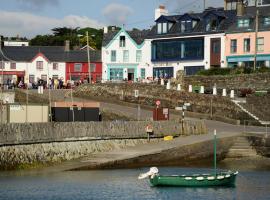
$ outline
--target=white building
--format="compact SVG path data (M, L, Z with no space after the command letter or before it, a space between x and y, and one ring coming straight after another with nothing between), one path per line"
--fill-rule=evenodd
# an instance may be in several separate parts
M138 31L140 30L127 31L123 28L120 30L114 30L108 32L107 28L104 28L104 34L102 50L103 74L103 81L115 81L120 80L135 81L142 80L147 78L147 72L150 71L151 63L150 64L151 53L150 42L145 42L144 39L148 32L149 31Z

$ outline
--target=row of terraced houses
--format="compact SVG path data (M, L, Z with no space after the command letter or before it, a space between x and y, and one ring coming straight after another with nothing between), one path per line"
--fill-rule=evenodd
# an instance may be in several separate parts
M155 12L155 24L151 29L142 31L135 29L128 32L123 26L120 30L104 28L102 51L90 51L90 68L88 64L87 50L70 50L68 43L63 47L5 46L0 49L0 68L2 72L1 80L13 79L33 82L42 79L48 81L49 78L60 78L65 81L72 80L76 81L88 79L90 73L93 82L104 81L137 81L176 77L177 72L181 70L187 75L192 75L201 70L216 68L236 67L240 66L253 67L254 59L256 54L257 67L270 67L270 0L257 0L257 7L254 0L225 0L223 8L209 8L199 13L186 13L179 15L170 15L164 6L160 6ZM257 38L255 32L256 24L258 24ZM255 23L258 9L258 22Z

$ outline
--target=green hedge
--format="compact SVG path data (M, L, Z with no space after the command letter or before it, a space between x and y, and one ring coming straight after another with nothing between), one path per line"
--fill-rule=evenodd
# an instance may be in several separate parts
M212 68L208 70L203 70L198 72L196 75L212 76L213 75L226 75L243 74L262 73L268 73L270 72L270 68L268 67L263 67L257 68L254 72L253 68L241 67L238 67L234 68Z

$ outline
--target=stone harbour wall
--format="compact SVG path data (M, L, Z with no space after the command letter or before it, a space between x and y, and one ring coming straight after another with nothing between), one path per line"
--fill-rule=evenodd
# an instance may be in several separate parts
M109 151L115 149L120 149L129 146L133 146L147 142L147 135L144 128L150 123L153 127L154 135L150 137L152 141L160 140L163 136L172 135L174 136L196 134L204 134L208 132L204 122L203 121L195 122L186 122L183 124L171 121L157 122L134 122L100 122L78 123L65 123L21 124L12 124L0 125L0 169L16 169L22 166L29 166L46 163L57 162L79 158L94 152Z

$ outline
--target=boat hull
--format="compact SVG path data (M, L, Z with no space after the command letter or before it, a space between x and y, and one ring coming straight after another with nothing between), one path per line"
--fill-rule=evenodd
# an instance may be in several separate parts
M219 186L230 187L234 187L237 174L238 173L231 173L229 174L220 174L216 176L207 175L207 176L203 175L193 176L169 176L155 175L149 179L152 186L168 186L189 187L215 187Z

